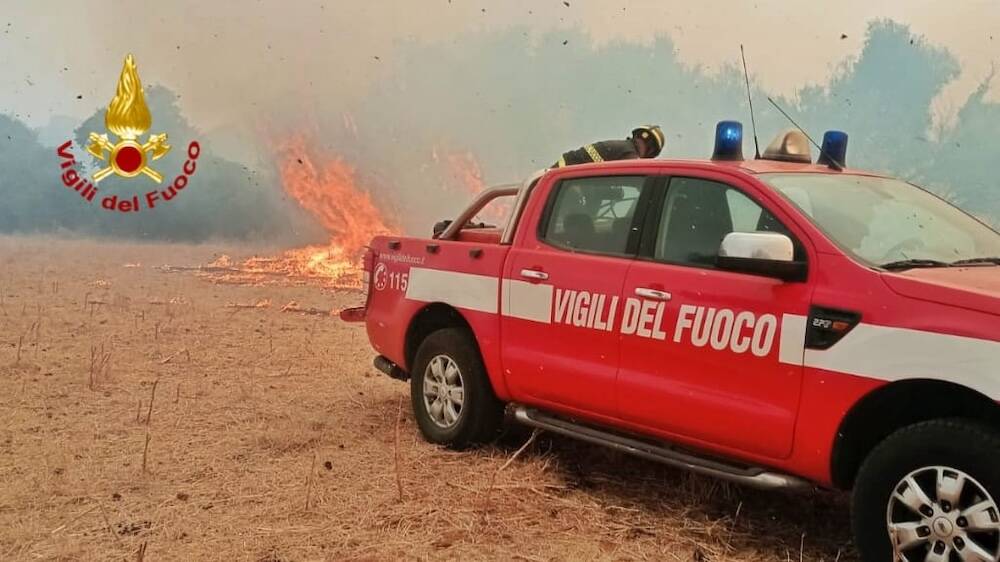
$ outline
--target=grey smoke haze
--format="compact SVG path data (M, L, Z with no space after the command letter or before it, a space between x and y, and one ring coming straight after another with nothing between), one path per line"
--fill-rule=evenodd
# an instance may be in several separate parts
M355 115L362 135L372 136L373 128L364 124L384 123L359 152L378 159L374 168L408 180L430 156L418 148L438 146L471 150L482 162L485 176L493 182L516 180L535 169L548 165L561 151L595 139L623 137L634 123L658 122L667 133L666 157L709 157L717 120L741 119L749 132L749 118L741 69L733 67L712 75L679 63L671 40L663 36L649 47L616 43L593 51L582 34L552 33L534 45L526 43L519 29L469 39L473 48L459 52L444 45L409 44L400 48L401 59L388 79ZM960 70L948 51L931 46L899 24L882 20L869 26L865 47L856 62L841 69L827 87L808 87L791 96L777 98L815 138L827 129L842 129L851 135L848 159L852 166L890 172L928 186L958 201L963 207L996 221L1000 216L1000 191L988 168L997 151L996 135L1000 133L1000 105L984 100L987 82L983 82L959 113L954 128L934 130L931 102ZM766 102L765 96L774 94L758 87L754 89L762 145L790 124ZM374 150L384 140L419 147L413 152ZM406 192L402 196L415 205L425 194ZM752 154L752 140L745 138L744 154ZM445 206L451 197L441 196L438 203Z
M547 33L584 35L588 47L598 49L623 42L650 47L660 35L671 37L679 62L713 73L738 60L737 44L746 44L754 59L754 76L766 90L788 96L807 85L826 85L839 66L856 59L864 47L866 26L873 20L890 19L909 26L931 44L948 48L961 66L961 73L948 83L933 103L932 118L948 122L1000 60L994 36L1000 16L1000 3L969 0L942 2L935 0L839 0L836 4L759 0L753 2L634 0L509 0L450 0L355 2L340 0L173 1L153 4L118 0L86 0L34 1L0 0L0 52L4 52L4 72L0 73L0 107L35 126L44 126L51 115L69 115L81 121L107 102L109 83L126 51L136 55L146 80L158 81L180 94L187 118L209 131L256 121L283 107L346 106L369 94L393 69L403 43L439 44L473 56L477 43L468 39L520 28L527 44L538 44ZM994 82L987 99L1000 101L1000 82Z
M446 42L414 37L380 51L379 70L357 94L324 101L310 92L308 75L299 85L304 97L272 106L254 122L217 122L197 132L165 81L163 88L146 87L156 130L169 130L178 157L185 139L197 134L208 154L191 187L168 213L159 210L128 222L85 207L57 181L55 149L41 147L30 130L16 119L0 117L0 198L0 232L61 229L117 235L189 240L224 237L317 241L323 235L281 195L271 151L273 137L303 131L313 140L316 154L337 154L356 168L359 183L410 232L425 233L434 220L453 215L468 199L447 165L447 154L469 152L479 161L487 184L515 181L553 161L562 151L592 140L624 137L635 123L658 122L667 133L666 157L708 157L716 120L736 118L749 124L741 71L732 66L716 70L693 67L681 60L675 43L665 34L643 44L610 41L599 45L581 28L532 33L525 27L508 27L472 32ZM867 27L858 57L836 69L822 85L779 92L778 99L815 136L832 127L851 134L848 159L851 166L887 171L929 186L988 219L1000 221L1000 193L989 167L996 157L1000 107L989 98L990 75L983 77L946 125L932 108L961 74L962 66L953 54L892 21L880 20ZM788 124L764 100L775 91L753 80L762 143ZM102 109L77 129L77 145L89 130L103 129ZM752 49L747 52L753 76L765 65ZM246 161L238 164L217 155L216 145ZM328 53L331 73L338 68L338 53ZM109 98L117 70L111 76L101 99ZM163 168L177 170L181 164L164 159ZM139 58L142 77L154 74ZM753 154L749 137L743 151Z

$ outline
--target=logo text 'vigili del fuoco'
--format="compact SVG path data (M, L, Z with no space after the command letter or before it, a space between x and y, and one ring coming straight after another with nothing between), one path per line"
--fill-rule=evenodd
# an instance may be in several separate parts
M110 175L126 178L141 177L161 185L165 177L151 165L170 151L166 133L154 133L142 138L152 125L152 117L147 105L134 58L130 53L125 60L114 97L109 105L105 118L105 127L110 133L90 132L87 152L104 164L88 178L77 170L77 163L71 149L74 141L68 140L56 149L61 161L63 185L77 192L87 203L93 203L98 193L98 184ZM181 171L167 187L146 192L143 197L112 194L101 198L101 208L111 211L138 212L144 208L153 209L158 203L171 201L187 186L189 178L196 172L196 162L200 154L200 144L193 140L187 147L187 158Z

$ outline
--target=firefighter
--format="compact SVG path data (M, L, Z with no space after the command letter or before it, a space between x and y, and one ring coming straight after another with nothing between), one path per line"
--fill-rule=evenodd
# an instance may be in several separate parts
M652 125L638 127L632 131L632 136L624 140L614 140L602 141L586 145L582 148L564 153L557 163L552 167L561 167L572 165L606 161L645 158L654 158L660 153L664 145L664 135L659 126Z

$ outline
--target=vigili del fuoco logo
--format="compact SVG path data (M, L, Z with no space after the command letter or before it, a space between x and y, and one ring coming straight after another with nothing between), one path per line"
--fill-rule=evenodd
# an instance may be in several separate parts
M88 178L77 170L77 162L72 152L73 140L68 140L56 149L61 161L63 185L77 192L87 203L93 203L98 193L98 184L110 175L162 184L165 177L152 165L171 150L166 133L151 133L143 140L143 136L152 126L152 117L147 105L134 58L131 54L126 56L115 94L109 105L105 118L106 133L90 132L86 151L101 162L99 169ZM187 158L181 171L166 188L159 188L146 192L142 198L138 195L111 194L101 198L101 208L109 211L138 212L144 208L153 210L159 202L170 202L187 186L189 178L196 172L196 162L200 154L200 144L193 140L187 147Z

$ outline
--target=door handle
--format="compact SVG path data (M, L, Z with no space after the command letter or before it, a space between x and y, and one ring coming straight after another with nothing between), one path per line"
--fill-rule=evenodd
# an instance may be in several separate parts
M549 276L543 271L536 270L532 269L523 269L520 271L520 275L525 278L537 280L547 280Z
M637 287L635 290L635 294L639 296L651 299L665 301L669 301L672 297L671 293L664 291L642 287Z

